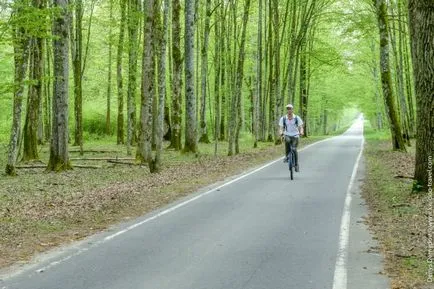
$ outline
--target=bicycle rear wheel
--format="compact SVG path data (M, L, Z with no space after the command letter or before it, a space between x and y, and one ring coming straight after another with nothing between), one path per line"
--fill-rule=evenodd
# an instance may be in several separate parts
M292 151L291 151L288 156L288 163L290 174L290 179L293 180L294 166L295 165L294 160L295 162L294 157L294 155Z

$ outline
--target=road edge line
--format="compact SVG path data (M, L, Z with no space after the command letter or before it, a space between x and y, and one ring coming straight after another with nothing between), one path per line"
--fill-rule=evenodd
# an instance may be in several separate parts
M363 126L362 128L362 137L361 148L355 163L350 180L346 193L345 202L341 222L339 238L339 244L335 268L333 281L333 285L332 289L347 289L347 260L348 256L349 234L351 214L350 210L352 198L351 193L354 183L355 178L357 173L360 161L363 153L365 140L363 134Z

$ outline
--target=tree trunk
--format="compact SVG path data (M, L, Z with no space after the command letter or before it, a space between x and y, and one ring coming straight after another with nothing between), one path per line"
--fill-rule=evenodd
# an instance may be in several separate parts
M159 95L158 100L158 109L154 114L156 117L156 123L157 131L155 132L156 136L156 151L155 156L149 165L151 173L157 173L161 171L161 158L163 139L164 114L165 100L166 88L165 90L166 82L166 52L167 46L168 24L169 0L163 0L163 5L160 1L156 1L158 5L156 5L154 11L158 12L161 6L164 6L163 13L163 23L161 23L160 14L155 20L157 21L158 45L159 66L158 75L158 83L159 87L158 92Z
M181 138L182 116L182 96L181 92L182 84L182 67L181 44L181 32L180 17L181 5L179 0L173 0L172 15L172 49L173 65L172 90L172 132L171 143L170 147L172 147L176 150L181 150L182 148Z
M74 110L75 128L74 135L74 146L80 146L80 154L83 154L83 134L82 99L82 81L83 65L82 28L83 6L83 0L75 0L75 29L70 29L74 32L71 33L73 36L71 40L72 46L72 61L74 77L74 97L75 95Z
M280 64L281 59L280 56L280 33L279 6L277 0L273 0L273 21L274 31L273 29L274 37L273 41L274 43L273 50L273 54L274 70L272 80L273 93L275 97L275 105L274 110L275 112L273 120L274 138L275 144L281 144L281 139L279 136L279 131L278 120L282 114L283 108L283 95L281 95L280 76L281 65Z
M110 9L109 16L109 22L110 20L109 29L108 43L109 47L108 68L108 72L107 91L106 122L106 133L107 135L111 135L111 100L112 88L111 90L112 84L112 33L113 11L113 0L109 0L109 11Z
M117 125L117 144L124 144L124 108L123 85L122 64L123 60L124 40L125 31L126 13L126 0L120 0L121 17L120 28L117 52L117 88L118 92L117 96L118 102Z
M195 153L198 151L197 146L196 101L194 86L194 25L194 0L186 0L185 5L185 79L186 83L185 87L186 103L186 126L184 152L191 152Z
M415 173L414 178L416 182L415 189L427 190L432 189L432 178L434 142L434 99L433 95L434 87L434 41L433 43L434 28L432 24L434 21L434 3L430 0L409 0L408 8L409 12L409 20L414 77L417 113L417 132L416 155Z
M31 84L29 87L29 96L26 117L24 128L24 143L23 160L26 161L39 159L38 152L38 137L39 115L42 92L43 62L43 39L39 37L34 37L32 43L31 63L30 76ZM41 1L38 0L33 3L38 9L42 9L41 5Z
M239 49L238 61L237 65L235 89L235 96L237 104L236 103L236 108L238 116L236 123L235 130L236 128L235 135L235 152L237 155L240 151L239 146L239 138L240 132L242 125L242 86L244 78L244 72L245 50L246 37L247 29L247 25L249 16L250 6L251 0L246 0L244 8L244 11L242 27L241 41Z
M135 103L136 96L137 74L138 36L139 14L139 0L128 0L128 19L129 51L128 89L127 96L128 107L127 120L127 155L132 155L131 147L134 143L135 139L136 107L136 101Z
M211 9L211 0L206 0L206 13L205 17L204 38L202 46L201 55L201 96L200 119L200 137L199 142L206 143L210 143L207 130L206 104L207 87L208 79L208 60L209 38L210 27Z
M389 43L387 11L387 8L385 0L373 0L376 8L380 38L380 64L382 85L383 97L384 97L392 136L392 141L393 149L405 151L406 150L404 140L402 136L401 127L395 105L392 87L392 83L389 60Z
M256 91L254 92L253 111L253 116L252 123L254 139L254 148L258 147L258 142L260 139L260 106L263 95L263 80L262 76L263 66L262 61L263 63L263 53L262 55L263 49L262 45L263 41L262 38L263 38L262 34L263 26L262 14L263 6L263 0L258 0L258 45L257 49L256 72Z
M409 146L411 145L409 135L408 111L404 89L403 63L402 48L402 25L400 19L399 20L400 15L395 15L394 9L391 6L391 13L395 19L398 17L398 35L396 35L396 28L394 19L392 22L391 29L389 32L393 55L395 60L394 60L396 72L395 80L396 86L396 90L398 98L397 104L398 111L400 115L401 124L403 132L403 136L405 143ZM396 12L399 13L399 10Z
M299 108L299 115L305 123L306 119L307 107L307 58L306 53L307 55L307 50L306 41L302 41L304 42L301 44L300 53L300 81L299 83L300 87Z
M24 28L20 24L21 20L20 19L23 13L23 4L17 3L17 9L13 14L12 18L13 32L14 60L14 68L15 72L14 79L13 113L12 125L8 151L8 160L5 171L7 175L16 175L16 171L15 167L18 153L18 144L21 131L21 125L22 105L24 90L24 83L27 67L29 48L29 39Z
M140 130L138 146L136 155L136 159L142 163L148 162L151 166L152 156L151 140L153 115L152 113L155 94L155 83L154 40L153 33L157 33L152 29L154 28L155 6L154 0L148 0L143 3L145 4L144 9L145 16L144 21L143 44L144 48L143 50L142 67L143 71L142 78L141 106L140 113Z
M53 6L60 9L60 15L53 20L53 51L54 59L53 63L54 73L53 96L52 129L52 137L50 151L50 156L47 170L52 171L63 171L71 168L68 151L68 102L69 94L68 89L69 69L68 54L69 50L68 35L68 29L67 4L67 0L54 0Z
M52 57L51 52L51 48L49 40L45 38L46 46L46 63L47 63L44 75L46 77L46 81L44 83L44 100L43 104L44 118L43 123L44 121L44 139L46 142L50 141L51 137L51 106L52 108L51 101L51 59Z

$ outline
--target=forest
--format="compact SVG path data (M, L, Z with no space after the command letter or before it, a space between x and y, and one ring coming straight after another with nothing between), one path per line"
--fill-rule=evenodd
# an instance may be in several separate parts
M433 147L433 83L432 2L408 0L350 0L346 1L320 0L281 1L275 0L197 0L104 0L22 0L12 1L2 0L0 10L0 141L7 149L6 174L15 176L17 163L39 159L39 147L48 144L50 153L47 170L60 171L72 168L68 150L70 146L77 146L82 154L87 141L98 138L124 146L126 153L140 163L148 165L151 172L160 172L162 155L167 147L183 153L198 153L198 143L215 143L215 153L224 146L228 156L240 153L240 139L247 138L255 148L259 142L280 143L277 122L287 103L293 103L299 116L304 120L306 136L325 134L347 127L360 111L375 129L389 129L393 149L405 151L411 140L417 138L415 179L419 187L426 188L428 157Z
M300 141L301 147L342 134L360 117L364 118L364 129L357 165L363 153L364 174L350 177L363 183L361 195L369 210L369 217L354 221L357 226L367 224L381 245L367 251L385 256L384 271L392 280L392 289L428 288L427 280L432 276L432 226L432 157L434 142L434 0L0 0L0 213L0 269L16 264L24 264L37 254L103 231L115 224L134 220L210 186L256 169L272 159L282 165L283 146L278 124L287 104L293 104L295 112L303 121L305 135ZM334 197L342 192L333 190L337 168L345 178L343 166L330 167L317 145L309 154L324 157L323 163L313 161L310 170L316 170L317 180L301 165L300 179L288 184L286 179L268 176L257 180L257 192L251 195L248 186L231 195L230 201L220 201L235 211L235 195L247 196L238 203L254 203L255 212L241 221L254 221L253 216L268 207L274 220L276 209L295 200L291 185L317 184L317 198L301 198L300 212L310 206L320 217L314 225L330 222L322 216L332 211L323 204L336 203ZM259 190L270 190L271 184L285 192L280 195ZM340 157L340 150L351 149L347 142L334 151ZM219 211L208 215L221 217ZM320 177L332 182L327 186ZM324 187L331 187L326 196Z

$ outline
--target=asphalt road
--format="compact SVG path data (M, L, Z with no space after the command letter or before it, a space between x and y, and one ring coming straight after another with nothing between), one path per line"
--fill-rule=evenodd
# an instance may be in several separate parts
M354 240L351 233L366 230L358 227L361 222L351 217L351 196L357 196L357 182L360 178L361 170L356 174L363 144L361 122L357 122L345 134L310 146L300 152L300 171L291 182L286 164L279 160L223 185L198 192L192 196L160 210L69 247L62 248L42 257L32 264L1 275L0 289L103 289L206 289L258 289L332 289L361 288L387 288L387 282L381 279L377 285L363 286L366 278L377 278L374 272L368 272L372 264L379 265L381 260L367 260L359 257L365 256L363 244L369 241L369 234L360 235Z

